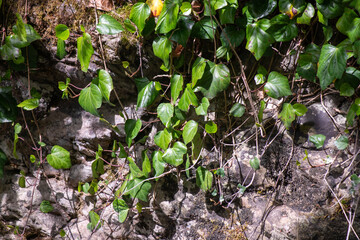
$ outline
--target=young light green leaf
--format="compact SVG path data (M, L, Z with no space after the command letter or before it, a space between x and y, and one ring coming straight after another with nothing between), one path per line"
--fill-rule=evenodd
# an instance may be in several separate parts
M349 138L343 135L339 137L335 142L335 146L336 146L338 150L345 150L348 146Z
M151 11L149 6L144 2L137 2L132 8L130 14L130 19L138 28L140 34L141 34L145 26L146 20L150 15Z
M77 57L80 62L81 66L81 70L84 72L87 72L90 62L92 56L94 52L94 50L92 46L91 37L88 33L84 32L82 37L79 37L77 40Z
M127 159L129 162L129 168L132 175L132 177L139 178L139 177L143 177L145 175L143 171L140 170L140 169L131 157L128 157Z
M183 15L187 15L186 16L191 14L192 8L190 2L183 2L180 8L181 11Z
M56 169L67 169L71 167L70 153L67 150L60 146L56 145L54 146L53 146L51 150L51 154L48 154L46 158L48 163L53 167Z
M174 103L177 99L178 99L179 95L183 88L183 79L182 75L178 74L174 74L171 78L170 80L171 86L171 98Z
M196 182L197 186L199 186L202 190L207 191L211 189L213 180L213 176L212 173L203 167L201 166L199 166L196 171Z
M54 210L54 208L49 201L43 200L40 205L40 211L44 213L46 213L50 212Z
M113 35L121 32L125 30L124 29L120 23L117 20L110 16L106 14L100 15L99 22L96 27L97 31L101 34Z
M81 90L80 95L78 100L81 107L88 112L96 116L100 116L97 110L97 109L101 107L102 103L102 96L101 91L97 85L93 84L90 85L90 86Z
M151 185L148 181L142 182L146 179L142 178L136 178L134 179L129 181L126 187L126 192L129 192L131 197L133 198L137 198L140 200L147 202L148 200L148 194L151 188Z
M230 114L231 115L235 117L242 117L245 112L246 109L245 106L239 103L235 103L232 107L229 112Z
M165 0L163 8L159 17L157 23L155 30L160 33L165 34L171 31L171 30L175 29L177 23L179 11L181 3L181 1L179 0Z
M148 175L151 171L151 165L150 160L147 154L147 151L149 150L146 150L142 151L142 158L143 162L142 163L142 172L144 173L145 177L148 177Z
M345 47L337 47L327 44L322 47L321 51L317 76L320 80L320 85L322 90L329 86L335 79L340 79L345 71L347 58L346 51Z
M159 117L161 121L165 126L165 127L169 127L171 120L174 114L174 107L172 104L168 103L160 103L157 109L158 118Z
M320 149L324 144L326 138L327 137L321 134L317 134L315 135L309 136L309 141L313 143L314 143L315 147L318 149Z
M280 118L287 130L288 129L291 127L291 123L295 120L296 116L295 110L294 109L292 105L288 103L284 103L283 106L282 110L278 117ZM302 111L300 108L300 112Z
M251 167L255 170L259 170L260 168L260 162L258 158L256 157L255 157L251 159L250 162L249 161Z
M247 41L246 48L248 50L255 56L256 60L259 60L263 55L268 47L274 42L274 38L268 33L266 31L270 26L270 20L266 19L262 19L252 24L248 24L246 30L246 37Z
M155 135L154 140L155 144L164 150L166 150L168 147L172 139L172 135L170 134L166 128L164 130L160 131Z
M277 72L274 71L269 74L268 80L264 87L265 92L271 97L276 99L285 96L291 95L292 93L290 89L290 88L287 77L286 77L281 74Z
M212 121L208 121L205 125L205 131L210 134L216 133L218 128L217 129L217 124Z
M64 58L65 57L67 53L65 49L65 44L64 40L60 39L58 39L57 44L57 51L56 55L60 60Z
M58 24L55 28L56 37L64 41L67 40L70 34L70 32L67 26L63 24Z
M88 229L92 231L96 228L96 225L98 230L101 226L102 225L100 221L100 217L96 212L92 211L90 211L89 214L90 222L87 226Z
M297 103L293 105L293 107L294 111L297 116L302 116L306 113L308 109L303 104L299 104Z
M198 106L198 100L192 88L191 89L191 84L187 84L187 86L178 104L179 109L185 112L187 112L189 108L190 105L192 105L196 107Z
M142 124L141 120L140 119L134 120L136 119L127 119L125 123L125 127L126 139L128 146L130 147L132 141L138 134L141 128Z
M25 188L26 186L26 180L24 176L21 176L19 179L18 184L20 188Z
M163 160L162 157L163 153L160 151L155 151L152 153L152 157L153 167L155 171L155 177L156 177L162 174L164 171L166 164Z
M184 143L187 144L192 141L192 140L197 132L198 128L198 123L196 121L192 120L189 120L184 127L182 135L184 140Z
M160 36L162 37L159 37L154 40L152 45L153 49L154 55L158 57L163 61L166 68L170 67L169 66L169 60L170 54L172 50L172 44L170 40L165 36Z
M202 100L201 104L195 109L197 115L205 115L203 116L207 115L207 111L210 104L208 99L205 97L203 97Z
M113 81L110 75L107 71L101 69L99 72L99 83L98 85L103 97L104 97L105 100L110 103L110 94L113 89Z
M176 142L173 146L173 147L166 150L162 157L164 161L172 165L177 167L183 163L183 156L187 151L186 145L184 143L180 142Z
M39 99L35 98L33 98L25 100L16 106L23 108L25 110L29 111L34 109L38 107L39 105Z

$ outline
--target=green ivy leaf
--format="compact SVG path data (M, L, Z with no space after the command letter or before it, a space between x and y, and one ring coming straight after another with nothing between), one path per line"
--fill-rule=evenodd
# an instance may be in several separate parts
M310 81L315 82L316 72L317 68L317 64L319 60L320 52L321 51L319 47L315 44L310 44L306 46L304 53L300 54L297 67L297 71L299 75Z
M92 211L90 211L89 214L90 222L87 226L88 229L92 231L94 230L97 225L97 229L99 229L101 226L102 225L100 221L100 217L96 212Z
M205 130L207 133L212 134L216 133L218 129L217 124L212 121L208 121L205 125Z
M121 32L125 30L124 29L120 23L117 20L110 16L106 14L100 15L99 22L96 27L97 31L101 34L113 35Z
M141 34L145 26L146 20L150 15L151 13L150 7L144 2L137 2L132 8L130 14L130 19L138 28L140 34Z
M305 9L306 5L305 6L306 2L303 0L279 0L279 8L280 12L284 13L290 17L290 19L294 18L296 16L301 13Z
M131 157L128 157L127 159L129 162L129 166L132 177L139 178L139 177L143 177L145 175L143 171L140 170L140 169Z
M191 14L192 8L191 4L189 3L191 2L183 2L180 8L180 9L182 13L182 14L187 16Z
M226 0L210 0L210 4L212 9L215 10L221 9L227 6L227 4L228 4Z
M303 24L310 25L311 21L315 14L315 9L311 3L308 3L305 10L300 17L299 16L296 20L298 24Z
M347 8L346 8L343 14L339 19L336 24L336 28L342 33L347 36L348 36L352 43L353 42L354 42L360 38L360 19L354 10Z
M197 83L196 91L200 90L203 93L206 98L210 99L214 98L217 94L218 93L223 91L227 89L227 88L230 83L230 72L228 68L223 64L215 64L211 62L208 62L208 63L210 67L210 73L209 77L205 76L199 81Z
M56 37L64 41L67 40L70 35L70 32L67 26L63 24L58 24L55 28Z
M255 170L259 170L260 168L260 162L258 158L256 157L255 157L251 159L250 162L249 161L251 167Z
M234 24L235 14L236 16L237 7L234 7L234 6L232 3L229 7L229 5L224 8L220 9L219 12L220 23L223 25L226 24Z
M187 144L192 141L192 140L197 132L198 128L198 123L196 121L192 120L189 120L184 127L182 135L184 140L184 143Z
M144 178L136 178L134 179L129 181L126 188L127 190L125 191L129 191L131 197L134 198L138 198L138 199L143 201L146 202L148 201L148 194L151 188L151 184L148 182L144 182L142 181L146 179ZM133 189L131 188L136 187ZM133 190L130 190L131 189Z
M340 79L345 71L347 58L346 51L345 47L337 47L327 44L322 47L321 51L317 76L320 80L320 85L322 90L329 86L335 79Z
M195 87L197 83L197 81L203 77L205 69L207 65L207 60L203 58L198 57L195 61L192 66L192 87Z
M202 100L201 104L195 109L197 115L205 115L203 116L207 115L207 111L210 104L208 99L205 97L203 97Z
M317 8L326 19L332 19L337 17L341 15L343 11L343 7L344 8L341 0L317 0L316 3Z
M10 87L0 87L0 123L12 122L15 121L17 114L17 104L15 99L13 98L12 93L12 88Z
M345 150L348 146L349 138L343 135L339 137L335 142L335 146L336 146L338 150Z
M340 89L340 96L345 96L349 97L353 95L355 93L355 89L348 83L344 82L346 83L341 84Z
M162 157L163 153L160 151L155 151L152 153L152 157L153 167L155 171L155 177L156 177L162 174L164 171L166 164L163 160Z
M154 40L152 45L153 49L154 55L158 57L163 61L166 68L168 68L170 63L169 62L170 54L172 50L172 44L170 40L165 36L160 36L162 37L159 37Z
M140 119L134 120L136 119L127 119L125 123L126 143L127 142L129 148L130 146L132 141L138 134L141 129L142 123Z
M170 80L171 86L171 97L173 102L174 102L178 99L179 95L183 88L183 79L182 75L178 74L174 74L171 78Z
M90 60L94 52L91 41L91 37L88 33L84 32L82 37L79 37L77 40L77 57L80 62L81 66L81 70L84 72L87 72L90 62Z
M160 33L165 34L169 32L174 29L175 29L177 23L179 10L181 4L181 0L165 0L163 8L159 17L158 20L155 30Z
M51 150L51 154L48 154L46 158L49 164L56 169L67 169L71 167L70 153L65 149L60 146L56 145L54 146L53 146Z
M243 29L239 29L237 26L233 25L227 25L223 30L220 36L220 39L223 47L231 48L230 47L229 41L234 48L238 47L241 44L245 37L245 32Z
M172 104L168 103L160 103L157 109L158 116L163 124L167 127L169 127L171 120L174 114L174 107Z
M24 176L21 176L19 179L18 184L20 188L26 188L26 180Z
M107 71L101 69L99 72L99 83L98 85L104 99L109 103L110 103L110 94L113 89L113 81L110 75Z
M126 220L128 214L129 208L125 201L122 199L120 199L116 198L113 202L113 209L117 212L119 213L118 218L119 222L122 223Z
M23 108L25 110L29 111L34 109L38 107L39 105L39 99L35 98L33 98L25 100L16 106Z
M17 19L16 24L14 29L13 27L13 31L20 40L25 42L27 41L26 37L27 37L25 26L25 25L21 16L17 13L16 14Z
M142 172L144 173L145 177L148 177L148 175L151 171L151 165L150 160L147 154L147 150L148 152L147 148L146 150L142 151L142 161L143 159L142 166Z
M172 40L176 42L185 47L188 39L190 37L191 31L194 25L194 21L192 21L190 17L180 16L178 20L176 29L173 31L171 39Z
M275 0L253 0L248 3L248 9L252 17L259 19L267 16L273 12L275 10L277 5L277 1Z
M196 182L197 186L199 186L202 190L207 191L211 189L213 180L213 176L212 173L203 167L201 166L199 166L196 171Z
M15 60L21 57L21 53L20 49L16 47L9 43L6 43L0 47L0 54L3 60L7 60L7 61L11 60ZM8 39L8 37L5 38Z
M255 56L256 60L259 60L263 55L268 47L274 42L274 38L268 33L265 31L271 26L270 24L270 20L266 19L262 19L252 24L248 24L246 28L246 37L247 41L246 48L248 50Z
M196 107L198 106L198 100L196 96L191 87L191 84L187 84L187 86L178 104L179 109L185 112L187 112L189 108L190 105L192 105Z
M176 142L173 146L172 148L167 149L164 153L162 157L164 161L176 167L182 164L183 162L183 155L187 152L187 148L185 144L181 142Z
M191 36L195 38L204 39L214 39L214 35L216 31L217 26L216 22L209 17L205 17L200 20L201 21L196 22L193 28L192 29Z
M203 138L201 137L199 132L197 132L193 139L191 143L192 145L192 158L194 163L198 158L200 154L203 147Z
M315 135L309 136L309 141L313 143L314 143L316 148L319 149L323 146L326 138L327 137L321 134L317 134Z
M308 109L303 104L299 104L297 103L293 105L293 109L294 109L296 115L298 116L302 116L306 113Z
M58 39L57 44L57 50L56 55L60 60L64 58L65 57L67 53L65 49L65 44L64 40L60 39Z
M265 92L271 97L277 99L281 97L291 95L292 93L290 89L290 88L287 77L286 77L281 74L277 72L274 71L269 74L268 80L264 87Z
M102 103L102 96L101 91L97 85L93 84L90 85L90 86L81 90L80 95L78 100L81 107L88 112L96 116L100 116L97 110L97 109L101 107Z
M50 212L54 210L54 208L49 201L43 200L40 205L40 211L44 213L46 213Z
M298 29L294 22L290 20L289 16L283 14L279 14L271 19L270 23L271 25L267 32L271 34L277 42L281 42L290 41L298 35Z
M142 107L146 107L150 105L151 105L158 95L157 85L159 85L159 83L154 81L148 81L146 77L145 79L149 82L139 90L139 92L137 100L137 108Z
M242 117L245 112L246 109L245 106L239 103L235 103L232 107L229 112L230 114L231 115L235 117Z
M281 119L287 129L291 126L291 123L295 120L296 116L300 116L304 115L307 111L307 109L304 105L300 104L296 104L292 105L288 103L284 103L283 106L283 108L281 112L278 117Z

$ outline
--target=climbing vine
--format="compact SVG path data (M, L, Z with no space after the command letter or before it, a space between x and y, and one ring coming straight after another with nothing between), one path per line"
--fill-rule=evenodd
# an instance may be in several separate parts
M103 151L110 151L112 160L126 159L129 171L110 201L121 223L126 221L129 211L141 211L141 201L147 202L157 180L173 172L183 178L195 177L198 187L216 197L218 203L228 207L232 201L225 200L221 180L229 163L224 156L224 143L234 144L233 133L244 120L245 115L250 116L251 128L255 136L256 154L248 163L252 168L252 181L259 167L262 154L258 139L266 137L267 120L263 114L272 98L280 101L274 118L287 129L294 128L295 120L307 112L306 104L301 99L304 91L319 92L321 97L328 91L333 91L352 102L346 117L347 129L340 131L335 145L340 152L347 149L354 124L360 114L360 99L358 95L360 80L360 2L356 0L337 1L271 0L254 0L246 1L224 0L185 1L177 0L150 0L134 4L127 19L120 22L110 14L103 14L98 18L96 10L96 31L99 35L100 51L103 58L103 69L99 69L95 78L84 87L74 86L69 78L57 83L63 98L77 98L81 107L106 123L118 134L119 129L108 122L101 113L101 105L106 104L117 106L111 100L111 94L115 95L125 123L126 142L114 140L112 149L104 149L99 145L92 166L94 180L90 183L79 183L78 190L95 195L106 165L119 167L103 157ZM141 119L133 119L128 116L116 92L110 72L107 68L100 36L121 34L125 31L136 36L140 47L151 43L154 56L162 61L161 70L165 73L157 79L143 76L141 56L138 71L128 74L136 86L138 93L136 107L156 109L158 130L153 139L157 149L143 151L139 157L135 153L138 146L144 144L146 138L139 139L139 133L146 127ZM7 35L1 43L0 52L1 58L9 63L9 70L1 76L1 81L9 81L13 70L12 65L25 65L29 72L29 45L42 37L17 13L16 23L12 28L12 33ZM28 78L28 97L18 104L11 95L11 87L0 87L0 122L15 122L17 114L17 105L21 112L26 126L24 111L32 111L39 106L41 95L32 89ZM56 169L69 169L72 165L69 151L58 145L52 146L51 153L44 155L41 134L34 138L29 130L35 154L28 157L33 164L46 162ZM94 51L94 31L88 26L80 25L81 35L76 38L77 59L83 72L88 72ZM69 27L61 23L55 27L58 60L66 57L66 41L71 37ZM213 169L204 159L202 153L207 141L211 141L218 155L219 166ZM94 210L89 213L90 222L88 228L93 231L102 226L101 216ZM324 148L325 136L318 134L309 136L309 140L318 149ZM18 122L15 126L13 156L17 158L16 147L22 127ZM0 178L3 174L3 167L6 163L6 157L0 150ZM245 181L237 186L240 197L252 183L245 185ZM52 211L51 203L46 201L40 206L43 212ZM273 66L280 63L279 59L289 61L288 69ZM358 175L354 174L350 177L354 188L360 181ZM212 114L217 104L222 104L223 110ZM21 176L19 186L26 187L25 176ZM219 129L226 129L225 133L219 134ZM123 62L124 72L126 68L128 63Z

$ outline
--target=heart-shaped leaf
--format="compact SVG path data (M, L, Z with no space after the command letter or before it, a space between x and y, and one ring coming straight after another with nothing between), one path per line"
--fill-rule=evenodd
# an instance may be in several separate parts
M309 136L309 141L313 143L314 143L317 149L321 148L324 144L326 138L327 137L321 134L317 134L315 135Z
M53 167L56 169L67 169L71 167L70 153L67 150L60 146L56 145L54 146L53 146L51 150L51 154L48 154L46 158L48 163Z
M209 171L203 167L201 166L199 166L196 171L196 182L197 186L199 186L202 190L207 191L211 189L213 180L213 174Z
M192 120L189 120L184 127L182 135L184 140L184 143L187 144L192 141L192 140L197 132L198 128L198 123L196 121Z
M268 80L264 87L265 92L271 97L276 99L285 96L291 95L292 93L290 89L290 88L287 77L286 77L281 74L277 72L274 71L269 74Z
M150 105L151 105L158 95L159 90L157 90L158 86L155 85L161 85L157 82L152 81L150 82L149 82L139 90L139 92L137 100L137 108L142 107L146 107Z
M281 120L286 128L287 129L289 129L291 127L291 123L295 120L296 116L295 110L294 109L292 105L288 103L284 103L283 106L281 113L278 116Z
M132 177L137 178L141 177L145 175L143 171L139 170L141 169L139 168L131 157L128 157L127 159L129 162L129 167Z
M142 124L141 120L140 119L134 120L136 119L127 119L125 123L125 127L126 139L129 147L131 144L131 140L135 138L138 134L141 128Z
M343 14L339 19L336 24L336 27L340 32L349 37L349 39L353 42L359 39L360 37L360 19L354 10L347 8L346 8Z
M172 104L168 103L162 103L158 106L157 110L158 116L163 124L167 127L169 127L172 116L173 118L174 112L174 107Z
M285 13L291 19L292 19L303 11L305 11L304 10L306 6L306 2L303 0L279 0L279 8L280 12Z
M90 211L89 214L90 222L87 226L87 228L91 231L92 231L97 227L98 230L101 226L102 225L100 221L100 217L96 212L92 211Z
M311 21L315 14L315 9L311 3L308 3L305 10L300 17L299 16L296 20L298 24L305 24L310 25Z
M127 190L132 198L138 198L138 199L143 201L146 202L148 201L148 194L151 188L151 184L148 182L147 181L143 182L145 179L146 178L136 178L134 179L129 181L126 187Z
M282 14L280 14L272 18L270 22L271 26L268 30L267 32L271 34L277 42L280 42L289 41L296 37L298 34L298 29L294 22L290 20L289 16Z
M67 40L70 34L70 32L67 26L63 24L58 24L55 28L56 37L64 41Z
M130 19L138 28L140 34L141 34L145 26L146 20L150 15L151 13L150 7L144 2L137 2L132 8L130 14Z
M118 218L120 223L123 223L126 219L129 209L128 205L126 203L123 199L120 199L116 198L113 202L113 209L120 214Z
M121 32L125 30L124 29L120 23L117 20L110 16L106 14L100 15L99 22L96 27L97 31L102 34L113 35Z
M174 29L175 29L177 23L179 10L180 9L181 1L179 0L165 0L164 5L158 20L155 30L160 33L165 34L169 32Z
M248 24L246 30L246 37L247 41L246 48L248 50L255 56L256 60L259 60L265 52L268 47L274 42L274 38L268 33L265 31L271 26L270 24L270 20L266 19L262 19L252 24Z
M33 98L25 100L16 106L23 108L25 110L29 111L34 109L38 107L39 105L39 99L35 98Z
M94 52L91 41L91 37L88 33L84 32L82 37L79 37L77 40L77 57L80 62L81 66L81 70L84 72L87 72L90 62L90 60Z
M81 90L80 95L78 100L81 107L88 112L96 116L100 116L97 110L97 109L101 107L102 103L102 96L101 91L97 85L95 84L91 84L90 86Z
M197 115L205 115L203 116L207 115L207 111L210 104L208 99L205 97L203 97L202 100L201 104L195 109Z
M217 124L212 121L208 121L205 125L205 131L210 134L216 133L218 128L217 129Z
M162 157L164 161L172 165L177 167L183 163L183 156L187 151L186 145L184 143L180 142L176 142L173 146L172 148L167 149L164 153Z
M345 150L348 146L349 138L343 135L339 137L335 142L335 146L336 146L338 150Z
M54 210L54 208L49 201L43 200L40 205L40 211L44 213L46 213L50 212Z
M170 134L166 128L164 130L160 131L155 135L154 140L155 144L164 150L166 150L168 147L172 139L172 135Z
M190 105L192 105L196 107L198 106L198 100L194 92L191 87L191 84L187 84L187 86L182 96L179 101L178 105L179 109L185 112L187 112L189 108Z
M113 81L110 75L107 71L101 69L99 72L99 83L98 85L101 91L102 95L106 101L110 103L110 94L113 89Z
M169 54L171 53L172 49L172 44L170 40L165 36L160 36L162 37L159 37L154 40L152 45L154 54L156 56L163 60L165 67L168 68L169 66Z
M322 47L319 61L319 65L318 69L317 76L320 80L320 85L322 90L329 86L335 79L340 79L345 71L347 58L346 51L345 47L337 47L327 44Z
M242 117L245 112L246 109L245 106L239 103L235 103L232 107L229 112L230 114L231 115L235 117Z

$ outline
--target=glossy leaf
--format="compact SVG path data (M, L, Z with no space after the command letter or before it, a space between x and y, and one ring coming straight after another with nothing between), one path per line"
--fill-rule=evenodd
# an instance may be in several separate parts
M184 140L184 143L187 144L192 141L192 140L197 132L198 128L198 123L196 121L192 120L189 120L184 127L182 135Z
M91 41L91 36L87 33L84 32L83 36L78 38L77 41L77 57L80 62L81 66L81 70L84 72L87 72L90 62L92 56L94 52Z
M228 6L219 10L219 14L220 22L222 25L227 24L234 24L235 15L236 15L237 8L232 5Z
M195 60L195 61L192 66L192 87L195 87L197 83L197 81L203 77L205 69L207 65L206 63L207 61L206 59L199 57Z
M335 79L340 79L344 72L346 65L347 58L346 51L344 47L337 47L327 44L322 47L321 51L317 76L320 80L320 85L322 90L329 86Z
M347 137L343 135L339 137L335 142L335 146L336 146L338 150L345 150L348 146L349 141L348 137Z
M148 152L147 148L146 150L142 151L142 172L144 173L145 177L148 177L148 175L151 171L151 165L150 160L147 154L147 150Z
M80 95L78 101L82 108L88 112L96 116L100 116L97 110L97 109L101 107L102 103L102 96L101 91L97 85L93 84L90 85L90 86L81 90Z
M143 182L144 178L136 178L134 179L129 181L126 187L127 190L125 191L129 191L131 197L133 198L137 198L140 200L147 202L148 200L148 194L151 188L151 184L148 182L147 181Z
M290 19L292 19L303 11L304 11L306 2L303 0L279 0L279 8L280 12L284 13L289 16Z
M129 147L131 144L132 139L134 139L138 134L141 128L142 124L142 123L140 119L134 120L136 119L127 119L125 123L125 126L126 140Z
M67 40L70 35L70 32L67 26L63 24L58 24L55 28L56 37L64 41Z
M172 148L167 149L164 153L162 157L164 161L176 167L182 164L183 162L183 155L187 152L187 148L185 144L181 142L175 142Z
M191 87L191 84L187 84L187 86L178 104L179 109L185 112L187 112L189 108L190 105L192 105L195 107L199 106L198 105L198 100L196 96Z
M182 13L182 14L187 16L191 14L192 8L192 7L190 2L183 2L180 8L180 9Z
M130 19L138 28L140 35L145 27L146 19L150 16L151 12L150 8L146 3L142 2L137 2L132 8L130 14Z
M274 71L269 74L268 80L264 87L265 92L271 97L276 99L285 96L291 95L292 93L290 89L290 88L287 77L286 77L281 74L277 72Z
M160 33L165 34L169 32L174 29L175 29L177 23L179 10L180 9L181 1L179 0L165 0L163 8L159 17L158 20L155 30Z
M231 115L235 117L242 117L245 112L246 109L245 106L239 103L235 103L232 107L229 112L230 114Z
M341 0L317 0L316 3L317 8L325 18L330 19L332 19L341 15L343 11L343 5Z
M178 43L183 46L186 46L189 36L190 38L191 31L195 23L191 19L190 17L180 16L178 21L176 29L173 31L171 39L172 40Z
M51 154L48 154L46 158L48 163L53 167L56 169L67 169L71 167L70 153L67 150L60 146L56 145L54 146L53 146L51 150Z
M196 22L193 28L192 27L192 31L191 35L195 38L204 39L214 39L214 35L216 31L217 26L216 22L209 17L205 17L200 20L201 21Z
M212 121L208 121L205 125L205 130L207 133L212 134L216 133L218 129L217 124Z
M49 201L43 200L40 205L40 211L44 213L46 213L50 212L54 210L54 208Z
M354 10L347 8L346 8L343 14L339 19L336 24L336 27L340 32L349 37L349 39L353 42L359 39L360 37L360 19Z
M173 102L177 100L183 88L183 79L182 75L176 74L175 74L171 77L170 81L171 85L171 97Z
M25 188L26 186L26 180L24 176L21 176L19 179L18 184L20 188Z
M321 134L317 134L315 135L309 136L309 141L313 143L314 143L315 147L318 149L320 149L324 144L326 138L327 137Z
M174 107L172 104L168 103L162 103L158 106L157 111L158 116L163 124L167 127L169 127L172 116L173 118L174 112Z
M96 27L97 31L101 34L113 35L121 32L125 30L124 29L120 23L117 20L110 16L106 14L100 15L99 22Z
M303 24L310 25L311 21L315 14L315 10L314 6L310 3L308 3L305 10L300 17L299 16L296 20L298 24Z
M210 104L209 100L205 97L203 97L201 103L195 110L197 115L205 115L203 116L207 115L207 111Z
M273 12L275 10L277 5L277 1L275 0L253 0L248 3L248 9L252 17L259 19L267 16Z
M259 60L263 55L268 47L274 42L274 38L268 33L266 31L270 26L270 20L266 19L262 19L252 24L248 24L246 28L246 37L247 41L246 48L248 50L255 56L256 60Z
M220 36L220 38L222 45L226 47L230 47L229 40L231 44L234 48L235 48L239 46L241 44L245 37L245 31L242 29L240 29L234 25L227 25L223 30Z
M162 157L163 153L160 151L154 151L152 155L153 169L154 167L155 173L155 177L156 177L162 174L164 171L166 164L163 160Z
M103 97L104 97L105 100L110 103L110 94L113 89L113 81L110 75L107 71L101 69L99 72L99 83L98 85Z
M154 140L155 144L164 150L166 150L168 147L172 139L172 135L170 134L166 128L164 130L157 132L157 133L154 138Z
M157 84L159 84L159 83L152 81L149 82L139 90L139 92L137 100L137 108L142 107L146 107L150 105L151 105L158 95Z
M65 49L65 44L64 40L60 39L58 39L57 44L57 50L56 55L60 60L64 58L65 57L67 53Z
M201 166L199 166L196 171L196 182L197 186L199 186L202 190L207 191L211 189L213 180L213 176L212 173L203 167Z
M255 170L259 170L260 168L260 162L258 158L256 157L255 157L251 159L250 162L249 161L251 167Z
M158 57L163 61L166 68L168 68L170 63L169 60L170 56L169 56L172 50L172 44L170 40L165 36L160 36L162 37L159 37L154 40L152 45L153 49L154 55Z
M280 14L272 18L270 22L271 26L268 30L267 32L271 34L277 42L280 42L289 41L296 37L298 34L297 27L294 22L290 20L289 16L282 14Z
M33 98L25 100L16 106L23 108L25 110L29 111L34 109L38 107L39 105L39 99L35 98Z

